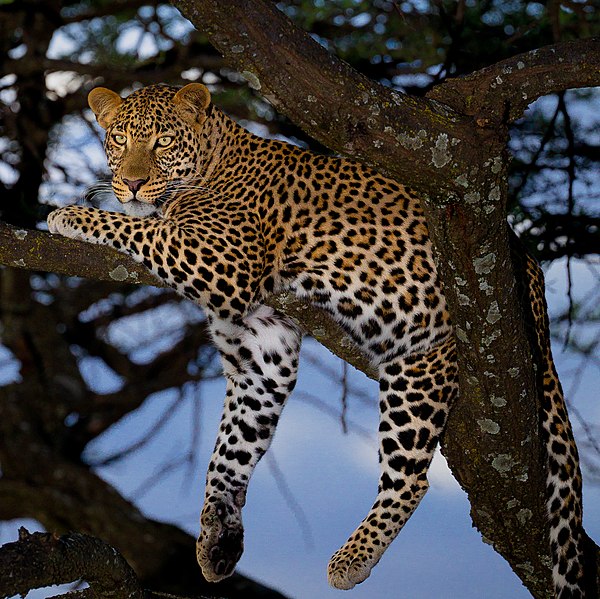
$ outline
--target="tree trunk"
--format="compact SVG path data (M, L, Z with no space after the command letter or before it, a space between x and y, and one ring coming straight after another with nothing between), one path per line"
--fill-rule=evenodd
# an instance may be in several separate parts
M230 2L182 0L173 3L200 29L206 31L214 45L275 107L325 145L338 152L363 160L410 186L421 196L456 333L459 357L461 397L451 415L443 444L451 469L470 497L474 522L486 539L502 554L535 597L551 596L550 563L545 512L545 452L539 437L538 411L542 392L536 380L532 349L522 304L515 300L523 287L519 263L513 260L505 216L508 125L536 98L552 91L600 84L600 41L582 40L557 45L515 57L459 80L446 82L421 99L398 94L363 77L331 55L287 19L270 0L234 0ZM359 353L334 329L323 338L322 316L287 297L274 298L278 308L294 316L336 353L356 364ZM125 257L98 246L88 248L89 255L119 261L116 267L93 276L119 276L142 282L141 270ZM4 252L3 263L27 267L34 257ZM43 246L70 251L79 243L45 237ZM38 251L35 268L50 270L57 266ZM598 547L590 546L591 559L598 564ZM15 240L22 234L9 232Z

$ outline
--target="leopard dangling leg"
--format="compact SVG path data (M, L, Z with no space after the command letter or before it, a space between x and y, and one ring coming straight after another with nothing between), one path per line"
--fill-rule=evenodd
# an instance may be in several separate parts
M197 557L207 580L217 581L231 574L242 552L243 540L241 509L245 502L246 489L254 467L269 445L284 403L295 384L300 343L300 333L292 321L264 305L249 312L253 291L257 288L264 258L249 229L237 238L232 228L227 236L222 236L223 220L227 215L232 222L242 218L233 205L228 215L222 211L202 215L202 236L184 219L145 219L78 206L70 206L53 211L48 218L50 231L72 238L113 247L146 265L157 277L203 307L210 316L213 339L220 351L227 380L227 395L219 434L207 477L206 498L202 516L202 532L197 544ZM237 258L227 265L227 275L214 276L214 239L218 239L221 254L229 252ZM243 214L244 223L252 225L252 214Z
M350 589L366 579L385 551L414 511L428 488L427 473L439 436L443 430L451 403L457 394L457 371L454 340L450 338L426 353L401 358L380 365L380 402L379 453L381 470L377 497L369 513L343 547L334 554L329 563L328 576L330 584L339 589Z
M244 505L248 483L256 464L268 448L287 397L295 386L301 337L298 329L292 321L267 306L261 306L237 324L212 318L211 329L213 339L221 354L227 386L224 410L215 447L208 470L204 506L201 517L201 533L197 543L197 558L207 581L217 581L230 575L243 552L243 529L241 511Z

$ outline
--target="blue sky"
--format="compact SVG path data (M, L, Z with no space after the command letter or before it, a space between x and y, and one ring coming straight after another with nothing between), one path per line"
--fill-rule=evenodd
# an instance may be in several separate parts
M316 396L334 411L339 410L341 390L311 360L341 372L341 363L315 342L306 339L297 390L285 410L270 454L285 477L285 484L303 512L307 523L300 522L281 492L266 459L259 464L250 486L244 514L245 550L238 570L296 599L376 599L386 597L413 599L498 599L530 597L504 560L485 544L471 524L468 501L438 455L430 471L431 488L418 509L366 582L351 591L337 591L327 586L326 569L330 556L342 545L367 512L375 496L378 474L376 437L377 421L377 385L359 373L350 369L350 385L358 392L349 398L347 420L360 425L362 434L350 425L348 434L344 434L338 417L327 415L306 400L306 396ZM100 474L129 497L167 462L185 454L192 443L193 402L199 402L201 425L199 437L193 440L198 459L192 472L185 467L158 480L151 489L134 500L148 516L177 524L192 534L197 535L206 468L214 442L224 394L224 383L220 380L199 385L199 399L184 398L175 418L145 448L123 462L101 469ZM600 425L600 405L597 401L597 390L600 386L600 369L591 365L579 372L577 359L557 346L553 352L568 396L589 423ZM173 391L151 397L142 408L103 435L89 450L90 456L112 453L138 439L176 397ZM585 486L585 523L588 533L600 542L600 487ZM565 304L565 262L553 265L547 276L551 309L557 310ZM593 274L582 264L574 261L575 293L583 297L594 286ZM97 388L107 389L116 382L102 369L90 362L86 372ZM0 542L15 540L19 523L13 522L0 528ZM68 135L88 137L86 127L71 125ZM575 332L586 337L598 333L598 325ZM41 195L50 201L61 192L55 187ZM67 156L72 167L77 168L86 160L72 161L73 152ZM37 598L56 594L56 589L36 593ZM96 146L92 158L103 163L104 159ZM135 329L125 327L121 335L136 335ZM54 85L64 87L66 81L57 79ZM360 399L366 393L371 401Z
M366 514L374 498L378 474L375 433L377 427L376 384L352 369L349 374L349 384L358 394L349 398L347 420L360 426L360 434L350 425L348 434L343 433L339 418L326 415L306 400L306 395L320 398L334 410L339 409L340 388L321 372L320 364L341 372L341 363L311 339L305 340L298 388L287 405L270 452L285 477L285 482L308 522L304 526L295 515L279 489L267 459L260 462L250 487L244 514L245 550L238 570L297 599L344 597L351 599L376 599L380 597L432 598L517 598L529 596L505 562L484 542L471 524L467 499L449 473L442 458L438 455L430 473L431 488L420 506L367 581L351 591L337 591L327 586L326 569L328 560ZM175 523L196 536L206 468L214 441L224 393L224 382L218 380L200 385L201 438L195 440L199 458L193 472L183 469L162 478L136 501L147 515ZM101 470L101 474L128 497L166 462L184 454L189 449L193 418L192 399L187 398L173 421L146 448L126 461ZM176 397L174 392L153 396L143 408L112 429L90 447L90 455L100 455L130 445ZM590 423L600 421L600 408L594 398L600 382L597 369L587 368L579 378L576 405ZM600 489L588 485L585 490L586 528L594 538L600 539ZM557 264L547 273L551 304L557 308L564 302L565 264ZM555 348L555 353L566 389L573 383L568 376L577 366L571 356ZM582 263L572 265L577 276L576 294L585 295L587 285L593 283L593 277ZM87 376L98 378L92 367Z

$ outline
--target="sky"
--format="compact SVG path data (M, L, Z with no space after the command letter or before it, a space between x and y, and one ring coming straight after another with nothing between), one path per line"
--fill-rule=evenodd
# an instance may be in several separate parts
M392 596L401 599L482 599L517 599L530 596L502 558L481 540L480 534L470 524L468 499L451 475L442 456L437 454L429 474L431 487L420 506L373 571L369 579L351 591L338 591L327 586L326 569L329 558L345 541L370 508L376 492L378 470L375 432L377 428L377 384L350 368L347 382L354 391L348 402L348 433L344 435L339 417L326 414L314 406L314 396L339 413L340 387L321 371L323 366L341 374L341 362L313 340L305 339L298 386L285 409L269 454L258 466L250 485L244 516L245 548L238 571L271 586L294 599L375 599ZM172 422L156 436L152 443L122 463L100 469L99 473L127 497L133 498L147 516L171 522L196 535L203 494L204 478L221 412L224 383L219 379L201 384L195 399L186 395ZM154 395L142 408L105 433L87 450L90 458L106 455L135 442L175 399L175 391ZM598 369L588 368L579 374L575 404L589 423L600 423L600 407L595 399L600 380ZM167 462L187 453L195 416L194 404L200 407L201 432L194 442L199 456L192 472L186 467L159 479L149 488L144 484ZM594 538L600 540L600 488L586 485L584 498L586 531ZM553 265L547 275L551 308L559 309L564 301L566 275L564 262ZM573 385L570 376L578 365L569 353L555 347L555 357L566 389ZM577 261L571 265L577 281L575 293L583 297L593 278L587 266ZM105 390L115 384L90 362L85 375ZM272 470L272 461L283 475L287 491L282 493ZM13 539L18 526L3 527L2 541ZM299 517L285 498L288 492L303 513ZM44 597L56 593L46 589L35 596ZM141 485L147 490L140 496L137 492Z
M410 520L365 582L349 592L329 588L326 575L328 558L343 544L369 510L376 493L378 474L376 433L377 421L377 385L349 366L349 384L355 391L348 399L348 434L343 433L339 415L341 388L322 372L322 365L341 374L341 362L309 338L304 342L298 386L286 407L268 456L259 464L251 482L244 511L245 549L238 571L281 591L291 599L377 599L390 596L400 599L498 599L530 597L506 562L481 540L481 536L471 525L468 500L450 473L441 454L437 454L429 473L431 488ZM214 443L224 395L224 381L218 380L200 384L196 398L184 396L176 415L147 446L124 461L99 469L99 474L114 485L125 497L132 498L147 516L173 523L196 536L202 503L205 472ZM577 358L559 346L554 348L557 366L569 398L588 423L600 425L600 405L596 400L600 381L600 369L589 366L581 371ZM112 428L87 449L90 459L108 454L134 443L175 399L174 391L152 396L143 407ZM566 267L562 260L547 271L548 300L551 310L559 311L566 301ZM600 488L584 484L584 522L588 533L600 543ZM193 442L198 457L192 471L185 467L160 478L149 489L145 483L166 463L185 454ZM592 289L593 275L587 266L573 260L575 294L584 297ZM86 375L99 391L118 385L105 370L91 361L86 366ZM0 543L15 540L20 521L0 525ZM199 438L191 438L198 409L201 416ZM39 598L55 595L56 588L28 595ZM597 326L575 332L584 336L598 333ZM283 474L285 491L274 475L274 468ZM329 413L315 406L315 398L322 402ZM40 528L33 522L26 522L31 531ZM136 335L135 330L124 330L121 335ZM583 439L581 427L576 426L576 435Z

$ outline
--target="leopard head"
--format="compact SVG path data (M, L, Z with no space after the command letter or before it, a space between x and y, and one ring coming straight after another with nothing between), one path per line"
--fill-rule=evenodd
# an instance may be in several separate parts
M202 131L210 101L210 93L204 85L192 83L180 88L164 85L156 85L145 87L124 98L111 90L101 87L93 89L88 96L88 102L98 122L106 131L104 146L109 165L113 173L112 186L114 192L120 203L139 202L156 206L167 197L174 186L198 176L200 166L202 146Z

